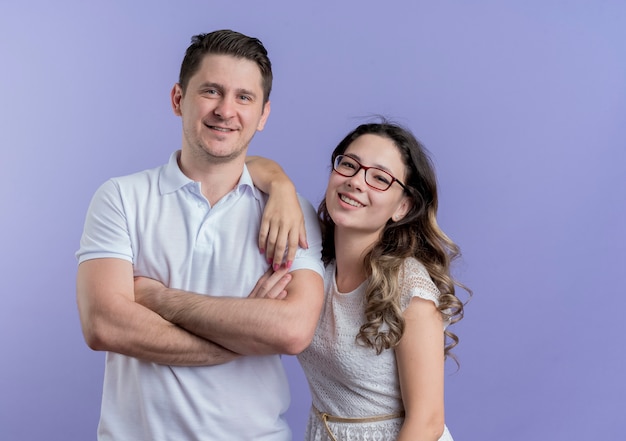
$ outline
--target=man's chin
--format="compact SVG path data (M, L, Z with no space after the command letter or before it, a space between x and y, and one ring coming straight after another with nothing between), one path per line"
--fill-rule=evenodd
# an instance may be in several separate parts
M246 152L248 148L234 150L230 149L203 148L203 151L206 157L206 159L214 163L226 163L231 162L240 158L245 157Z

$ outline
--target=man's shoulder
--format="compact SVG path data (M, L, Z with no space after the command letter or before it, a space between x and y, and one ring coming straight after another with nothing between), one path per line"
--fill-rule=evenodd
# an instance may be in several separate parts
M309 207L314 210L315 210L312 204L309 200L299 193L297 193L297 196L299 200L299 202L302 208L304 209L304 207Z
M305 225L307 222L311 222L316 225L318 224L317 219L317 212L316 210L310 201L300 194L297 194L299 202L305 218Z
M124 194L148 191L159 189L162 185L160 185L164 171L167 165L162 165L157 167L146 169L132 173L113 177L107 180L101 187L112 187L121 193Z
M151 169L147 169L129 174L117 176L108 179L100 185L95 194L93 199L102 199L113 200L133 198L133 197L142 198L149 192L159 188L159 177L164 166L160 166Z
M159 166L138 171L129 174L112 177L110 180L116 182L125 184L145 182L146 180L150 180L158 177L166 165L166 164Z

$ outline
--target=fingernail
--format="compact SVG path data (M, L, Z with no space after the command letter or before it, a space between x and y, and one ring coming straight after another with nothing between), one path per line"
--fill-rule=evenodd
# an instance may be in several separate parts
M273 269L274 271L278 271L279 268L280 270L280 264L274 263L273 265Z
M288 260L285 265L285 266L287 269L291 268L292 262L293 261Z
M265 253L265 249L264 248L260 248L260 253L263 254Z
M273 260L271 257L267 257L267 263L271 264Z

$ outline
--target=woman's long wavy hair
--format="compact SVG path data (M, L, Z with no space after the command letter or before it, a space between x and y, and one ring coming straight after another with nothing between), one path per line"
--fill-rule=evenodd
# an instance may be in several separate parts
M439 309L444 320L449 320L450 325L463 319L464 305L455 292L455 287L461 287L471 295L471 291L452 277L450 270L451 262L460 255L459 247L439 228L436 218L438 203L436 175L427 150L408 130L398 125L383 120L379 123L362 124L346 136L332 152L331 165L337 156L343 154L351 143L362 135L371 134L391 140L399 150L406 168L405 193L412 199L412 207L405 217L397 222L389 220L382 231L380 239L369 251L364 258L364 266L370 281L366 291L365 322L361 327L357 338L358 342L374 349L379 355L383 350L397 346L403 334L405 325L400 304L399 274L404 260L409 257L413 257L423 264L440 292ZM317 208L323 235L323 258L325 265L335 259L334 234L335 225L328 212L325 201ZM455 334L446 329L444 355L454 357L449 351L460 341Z

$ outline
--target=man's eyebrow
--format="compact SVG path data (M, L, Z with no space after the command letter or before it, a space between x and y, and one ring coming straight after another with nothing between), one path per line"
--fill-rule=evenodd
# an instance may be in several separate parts
M199 89L215 88L216 89L223 90L223 86L220 84L212 82L204 82L199 85L198 88Z
M240 89L236 89L237 94L240 95L249 95L256 99L257 95L257 94L249 89L239 88Z
M204 83L199 84L198 89L202 90L204 89L213 88L217 89L221 91L225 90L224 86L221 84L213 82L204 82ZM257 97L257 95L254 91L247 89L243 88L239 88L235 90L236 94L240 95L244 94L245 95L249 95L255 98Z

